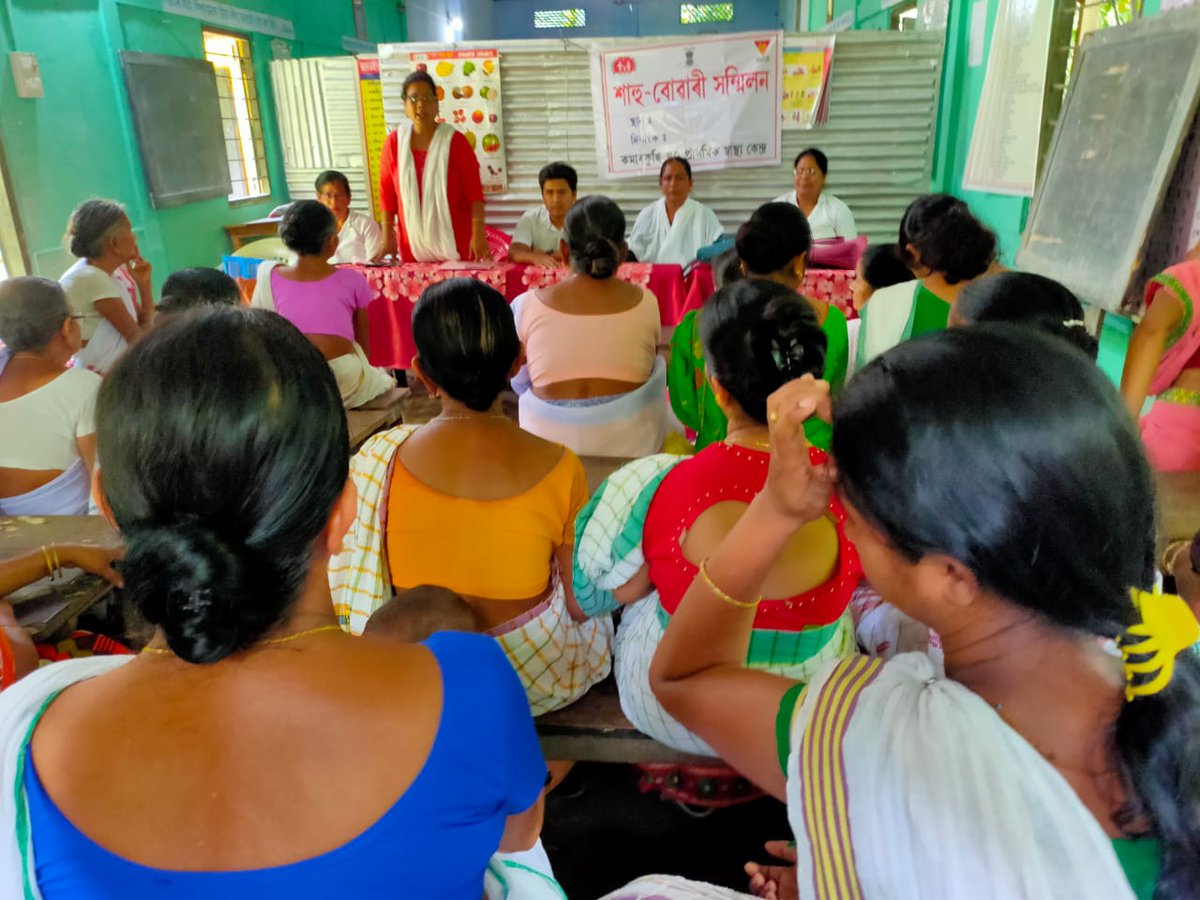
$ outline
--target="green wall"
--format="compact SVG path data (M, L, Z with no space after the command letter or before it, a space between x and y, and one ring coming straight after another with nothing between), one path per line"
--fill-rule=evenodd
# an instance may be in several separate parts
M159 0L0 0L0 52L23 51L37 55L44 86L44 98L19 99L6 63L0 77L0 132L27 254L34 273L56 278L71 261L61 244L69 211L81 200L96 196L113 198L127 205L145 255L153 265L157 285L172 271L191 265L215 265L230 248L222 226L259 217L287 199L268 64L277 52L294 56L343 55L342 37L355 37L351 0L239 0L233 5L293 21L296 39L284 41L265 34L250 33L273 194L265 200L231 205L224 197L161 210L152 209L146 191L117 54L123 50L202 58L201 20L164 13ZM393 0L366 0L367 38L374 43L405 40L404 23Z

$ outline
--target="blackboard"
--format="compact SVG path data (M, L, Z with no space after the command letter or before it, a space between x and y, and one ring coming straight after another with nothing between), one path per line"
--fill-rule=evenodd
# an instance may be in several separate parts
M141 159L151 201L155 208L170 207L209 198L229 196L231 190L229 164L226 152L214 69L208 60L121 51L122 66L136 130Z
M1117 311L1141 266L1148 231L1174 173L1184 138L1194 119L1200 85L1200 9L1184 9L1122 27L1095 32L1085 38L1035 196L1017 263L1020 268L1058 279L1087 302L1109 311Z

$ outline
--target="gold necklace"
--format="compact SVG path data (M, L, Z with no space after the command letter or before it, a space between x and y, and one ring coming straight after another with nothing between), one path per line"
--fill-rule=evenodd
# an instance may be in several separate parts
M745 443L741 443L731 440L732 436L744 431L750 430L750 428L741 428L728 433L722 442L728 446L741 446L753 449L770 450L771 448L769 441L752 441Z
M336 624L327 624L284 636L256 642L252 647L258 647L285 644L308 636L331 631L342 631L341 626ZM167 655L175 655L170 649L150 647L146 647L140 652Z
M479 421L489 419L508 419L508 416L502 412L498 413L483 413L472 415L446 415L440 414L432 419L431 422L448 421Z

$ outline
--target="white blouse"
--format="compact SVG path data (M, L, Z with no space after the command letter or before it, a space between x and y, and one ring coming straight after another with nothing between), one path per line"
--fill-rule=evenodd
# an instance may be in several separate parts
M94 411L96 398L101 382L100 376L83 368L69 368L46 384L12 400L0 402L0 433L6 436L0 443L0 467L33 470L67 470L79 457L76 439L95 433Z

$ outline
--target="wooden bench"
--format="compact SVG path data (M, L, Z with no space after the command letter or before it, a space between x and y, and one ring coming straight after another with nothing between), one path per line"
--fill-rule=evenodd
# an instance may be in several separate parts
M8 599L13 605L19 623L29 631L36 641L45 641L71 629L80 615L109 597L113 587L102 578L75 570L73 577L68 569L68 580L52 583L48 578L13 593ZM120 546L120 537L102 516L24 516L0 518L0 560L28 554L51 544L87 544L106 547Z
M540 716L535 721L545 759L618 763L654 763L720 765L714 758L683 753L666 746L637 731L622 712L614 679L610 676L592 689L582 698L566 708Z
M380 431L391 427L403 419L403 404L409 393L407 388L396 387L360 407L346 411L351 453L356 452L371 436Z

